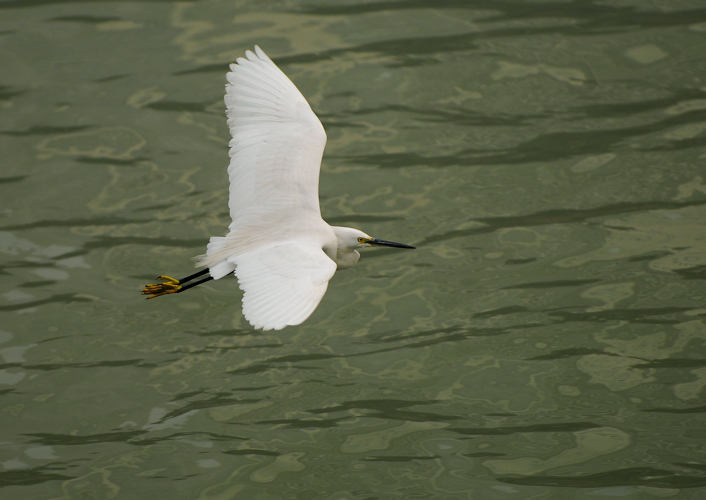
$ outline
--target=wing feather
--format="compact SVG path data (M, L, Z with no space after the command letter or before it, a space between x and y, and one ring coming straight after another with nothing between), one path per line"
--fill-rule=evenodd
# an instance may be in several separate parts
M236 267L235 271L240 287L243 291L243 315L255 328L279 330L287 326L300 324L312 314L325 294L328 284L336 269L336 264L315 244L289 241L257 249L229 259Z
M232 137L229 145L231 159L228 171L230 183L229 207L232 219L231 230L256 217L262 217L275 212L302 211L320 218L318 194L319 171L326 139L323 127L305 99L295 86L257 45L254 52L246 51L246 58L238 58L227 77L225 102L227 108L228 124Z

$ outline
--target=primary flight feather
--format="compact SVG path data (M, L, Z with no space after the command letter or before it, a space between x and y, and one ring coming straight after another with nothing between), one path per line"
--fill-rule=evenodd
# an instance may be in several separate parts
M376 239L357 229L328 225L321 217L318 195L319 172L326 139L324 128L298 89L259 47L255 45L255 52L246 51L246 58L238 58L227 75L225 102L231 136L228 174L230 183L229 206L232 219L227 236L211 238L205 255L200 256L198 264L206 269L178 280L165 276L159 276L163 283L147 285L141 292L151 298L171 293L179 293L202 283L234 273L243 292L243 315L256 328L267 330L300 324L310 316L319 304L335 271L352 267L360 257L357 249L370 246L414 247L408 245ZM204 279L193 281L208 274Z

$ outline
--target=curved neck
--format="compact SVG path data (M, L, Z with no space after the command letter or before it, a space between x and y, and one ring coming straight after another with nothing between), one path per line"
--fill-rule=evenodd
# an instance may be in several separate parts
M360 255L356 249L362 246L356 238L365 234L353 228L335 226L331 226L336 238L336 255L333 259L336 263L339 270L349 268L358 262Z

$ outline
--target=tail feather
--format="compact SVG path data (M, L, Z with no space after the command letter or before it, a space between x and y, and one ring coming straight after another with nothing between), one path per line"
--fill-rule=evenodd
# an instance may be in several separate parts
M197 266L207 266L213 279L219 279L234 272L235 268L234 264L221 257L224 253L222 251L226 244L226 237L211 237L207 247L206 254L202 255L196 257L197 261Z

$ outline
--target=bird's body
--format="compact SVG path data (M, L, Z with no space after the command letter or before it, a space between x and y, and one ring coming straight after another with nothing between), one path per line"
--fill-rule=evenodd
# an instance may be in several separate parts
M413 248L407 245L375 239L356 229L328 225L321 217L318 194L319 174L326 136L322 125L300 92L257 45L254 52L246 51L246 58L239 58L228 73L225 98L230 132L229 206L232 219L227 236L211 238L205 255L199 256L198 265L207 267L211 279L219 279L234 272L243 291L243 314L255 328L278 329L302 323L318 306L335 271L352 267L360 257L357 249L374 245ZM168 279L167 283L147 286L142 292L153 297L186 289L180 284L206 273L202 272L180 280Z

